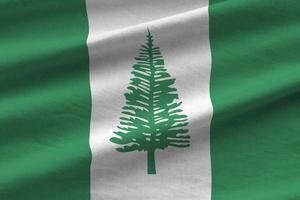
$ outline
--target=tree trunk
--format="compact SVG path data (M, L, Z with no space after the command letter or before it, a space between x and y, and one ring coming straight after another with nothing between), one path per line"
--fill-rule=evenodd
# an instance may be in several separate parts
M147 160L148 170L148 174L156 174L155 158L155 150L151 150L147 151Z

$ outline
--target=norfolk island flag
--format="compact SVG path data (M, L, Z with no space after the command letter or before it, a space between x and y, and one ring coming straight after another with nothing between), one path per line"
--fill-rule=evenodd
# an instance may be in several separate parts
M125 0L1 0L0 6L0 200L296 200L300 198L300 2L295 0Z

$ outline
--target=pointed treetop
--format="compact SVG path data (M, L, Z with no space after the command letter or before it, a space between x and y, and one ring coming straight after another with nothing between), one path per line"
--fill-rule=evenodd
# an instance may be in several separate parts
M147 27L148 34L147 35L147 43L151 49L152 45L153 47L153 37L149 29L149 27Z
M148 26L147 25L148 36L151 36L151 33Z

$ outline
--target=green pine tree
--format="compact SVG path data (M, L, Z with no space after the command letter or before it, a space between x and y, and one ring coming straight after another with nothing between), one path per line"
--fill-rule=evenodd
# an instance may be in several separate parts
M153 41L153 37L148 29L147 41L146 44L141 46L139 56L135 58L137 62L133 67L131 82L127 89L129 90L125 94L126 100L126 104L123 108L122 115L120 119L120 124L118 127L119 131L114 132L118 137L112 137L109 141L122 146L115 149L120 152L143 151L147 151L148 174L156 174L155 155L155 151L159 149L163 150L169 146L184 148L190 146L190 136L187 134L188 130L184 127L188 125L187 116L183 114L180 108L181 102L178 97L177 90L171 86L176 82L167 71L164 65L164 61L159 48L154 46Z

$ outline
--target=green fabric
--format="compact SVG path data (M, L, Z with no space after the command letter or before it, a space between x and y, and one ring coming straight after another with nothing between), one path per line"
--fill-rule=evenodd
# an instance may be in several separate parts
M0 200L86 200L90 198L90 169L91 155L89 147L89 131L91 104L88 63L88 52L86 44L88 29L86 9L84 0L53 0L49 1L31 0L22 1L12 0L1 0L0 5L0 110Z
M211 0L209 9L210 17L210 38L212 53L211 95L214 111L211 129L212 185L212 200L293 200L300 199L300 90L300 13L300 1L294 0L287 1L277 0Z

